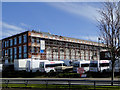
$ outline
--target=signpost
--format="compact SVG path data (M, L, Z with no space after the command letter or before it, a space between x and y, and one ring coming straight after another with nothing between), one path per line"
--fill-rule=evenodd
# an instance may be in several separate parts
M80 77L86 77L86 74L83 73L85 73L84 68L77 68L77 73L81 74L80 75Z

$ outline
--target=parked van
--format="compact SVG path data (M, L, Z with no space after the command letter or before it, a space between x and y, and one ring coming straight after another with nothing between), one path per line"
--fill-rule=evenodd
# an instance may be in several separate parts
M52 71L55 72L56 72L55 67L64 66L64 62L62 61L51 61L47 62L40 62L40 72L47 72L47 73Z
M78 67L79 68L83 68L85 72L89 71L89 69L90 61L86 60L80 60L78 61L74 61L73 64L73 72L77 72Z
M90 63L90 69L89 67L91 73L92 72L101 72L106 71L110 68L109 64L110 66L110 60L91 60Z

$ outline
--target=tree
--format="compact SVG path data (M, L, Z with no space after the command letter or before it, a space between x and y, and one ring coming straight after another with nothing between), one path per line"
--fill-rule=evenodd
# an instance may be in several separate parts
M104 2L102 5L104 6L99 10L98 11L100 15L100 19L96 20L98 21L98 27L100 31L100 36L104 41L106 45L107 49L110 53L112 65L112 72L111 81L112 79L111 85L113 85L114 76L114 72L115 60L120 56L119 51L120 53L120 10L119 3L117 2Z

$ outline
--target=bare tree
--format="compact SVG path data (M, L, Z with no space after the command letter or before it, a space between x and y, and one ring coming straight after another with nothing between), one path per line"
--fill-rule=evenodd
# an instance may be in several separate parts
M110 52L112 65L112 72L111 76L112 74L111 81L112 79L111 85L113 85L114 75L114 71L115 61L117 58L118 56L119 58L120 46L120 10L118 2L105 2L101 5L103 5L102 9L98 10L99 13L101 17L100 18L98 21L98 29L99 27L101 37L104 41L106 45L108 51Z

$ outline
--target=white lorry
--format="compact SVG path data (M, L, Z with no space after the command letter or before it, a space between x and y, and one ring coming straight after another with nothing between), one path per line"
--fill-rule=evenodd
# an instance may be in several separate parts
M78 67L79 68L83 68L85 72L89 71L89 69L90 61L86 60L77 60L79 61L74 61L73 64L73 72L77 72Z
M110 60L91 60L90 63L89 71L92 72L101 72L109 70L110 66Z
M14 60L14 70L19 71L26 70L24 71L30 72L30 71L34 72L38 71L43 72L47 72L47 73L51 71L55 71L53 72L57 71L55 69L55 67L62 66L64 66L64 62L62 61L56 61L42 60L37 60L29 58L30 59L18 59Z
M35 60L30 58L28 59L18 59L14 60L14 70L19 71L26 70L24 71L30 72L31 69L32 71L33 72L37 72L35 71L39 70L40 66L40 62L48 62L49 64L49 60Z

